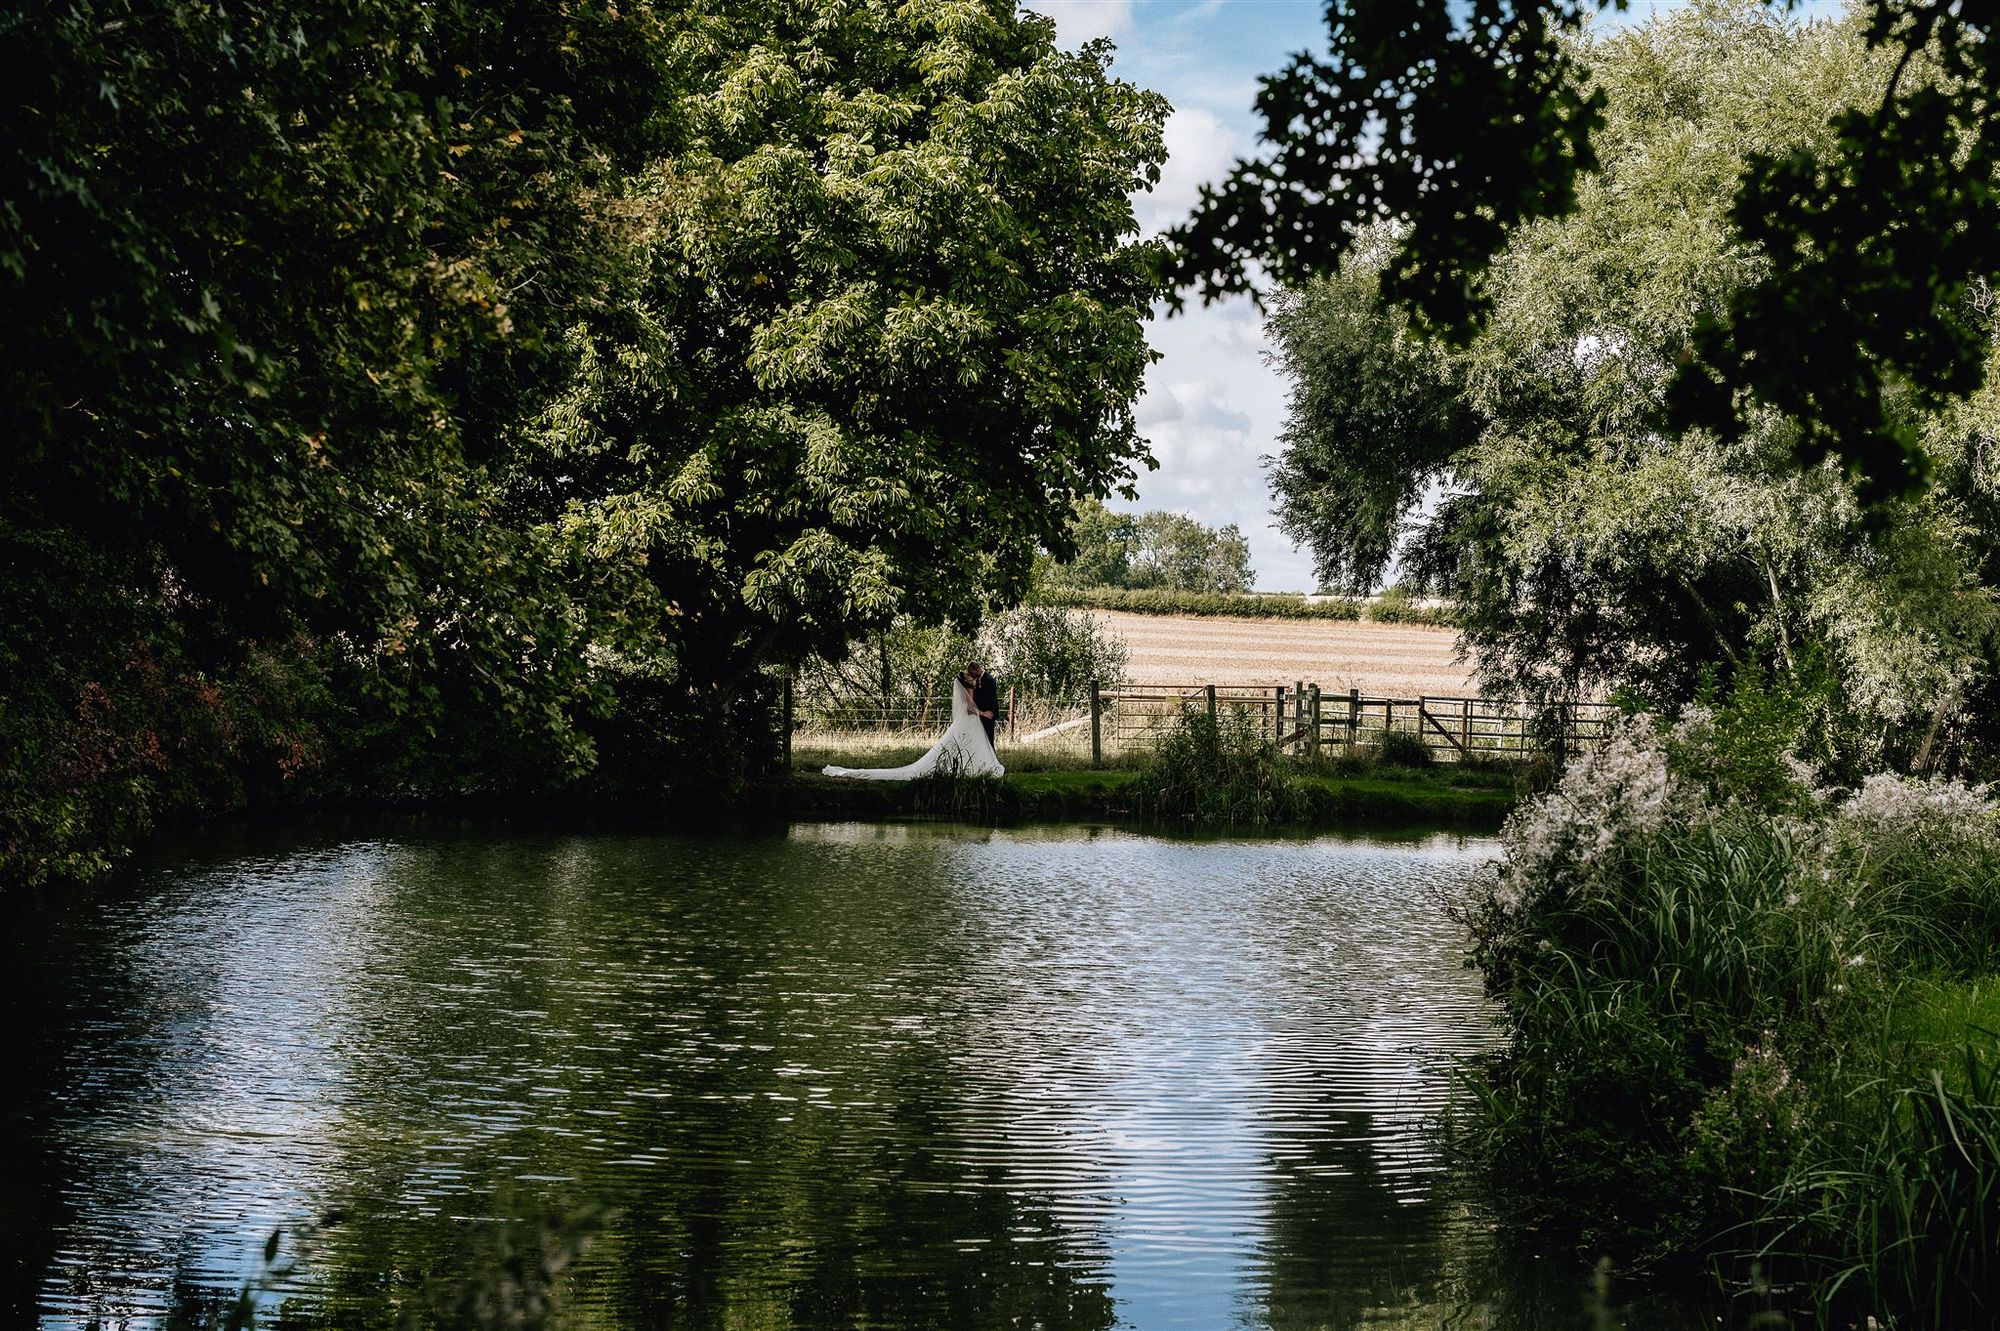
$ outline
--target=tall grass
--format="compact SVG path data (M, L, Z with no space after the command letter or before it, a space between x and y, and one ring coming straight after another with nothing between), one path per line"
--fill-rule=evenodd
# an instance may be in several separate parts
M1565 1231L1580 1245L1645 1265L1697 1255L1740 1283L1760 1272L1792 1291L1792 1313L1830 1323L1878 1317L1897 1325L1986 1327L2000 1314L2000 1040L1948 1014L1986 1011L1982 1003L1943 1004L1935 996L2000 969L2000 823L1989 803L1963 788L1876 777L1851 797L1807 790L1784 817L1670 774L1663 750L1628 738L1572 768L1554 792L1523 810L1504 835L1507 856L1489 894L1468 916L1474 951L1507 1034L1502 1050L1473 1071L1477 1107L1459 1126L1462 1144L1487 1162L1524 1219ZM1905 1012L1926 1004L1928 1042L1911 1039Z

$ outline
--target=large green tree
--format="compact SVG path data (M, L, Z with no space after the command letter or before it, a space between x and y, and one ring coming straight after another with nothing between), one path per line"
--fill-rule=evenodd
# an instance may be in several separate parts
M222 7L179 0L81 0L22 6L0 20L0 432L0 675L0 872L42 873L75 848L81 867L166 807L234 798L244 777L294 775L338 744L487 781L572 768L588 756L572 721L585 676L584 625L550 541L502 512L490 470L505 422L544 393L549 334L616 283L621 178L659 153L677 96L664 58L666 31L647 4L412 4L397 0L254 0Z
M1164 103L1107 77L1108 51L1058 52L1050 25L1002 3L803 5L770 0L500 2L76 0L0 15L0 430L0 873L85 870L161 811L238 797L253 768L271 783L338 757L348 780L405 790L555 783L590 768L594 741L617 735L627 771L673 769L659 744L724 717L760 671L904 615L965 621L1017 591L1037 545L1061 546L1072 502L1119 487L1143 453L1129 410L1149 354L1140 328L1160 285L1127 199L1157 174ZM601 724L624 691L623 731Z
M1458 350L1424 337L1386 297L1366 260L1280 304L1272 324L1295 387L1285 449L1273 474L1288 529L1311 544L1324 575L1358 585L1381 572L1399 530L1410 536L1405 571L1461 602L1468 644L1493 688L1554 700L1623 685L1670 704L1692 696L1702 673L1760 657L1785 665L1823 655L1870 735L1902 759L1931 758L1943 726L1973 713L1996 625L1990 392L1938 413L1905 399L1903 425L1937 461L1937 484L1868 520L1834 467L1794 468L1798 427L1777 410L1759 410L1741 433L1663 430L1660 410L1690 335L1766 271L1769 259L1730 225L1746 159L1834 146L1825 111L1873 96L1884 60L1851 25L1791 25L1748 5L1709 5L1581 46L1572 55L1603 108L1598 171L1579 180L1575 212L1518 228L1484 280L1490 315L1480 335Z
M1685 333L1672 405L1677 419L1738 437L1775 410L1795 425L1790 446L1806 462L1834 456L1859 477L1869 500L1907 491L1929 463L1904 399L1934 411L1983 383L1988 359L1984 329L1964 312L1972 288L2000 280L2000 117L2000 50L1992 7L1941 0L1859 0L1859 37L1882 58L1839 101L1788 108L1817 132L1754 147L1732 164L1743 183L1720 221L1762 251L1767 262ZM1520 224L1575 210L1581 181L1609 157L1605 91L1585 78L1575 39L1597 10L1625 8L1623 0L1327 0L1328 52L1297 56L1259 92L1270 154L1239 165L1177 233L1176 276L1210 296L1246 289L1257 266L1292 284L1337 266L1383 221L1402 225L1382 274L1387 296L1462 338L1491 308L1478 277ZM1704 0L1704 14L1730 7Z
M653 602L651 649L639 638L629 648L690 715L723 717L764 666L842 652L855 636L904 617L966 624L1022 592L1037 548L1068 549L1067 517L1076 501L1125 485L1145 453L1130 411L1150 357L1142 325L1160 291L1151 249L1140 244L1128 195L1157 178L1165 102L1108 76L1108 47L1060 51L1050 22L999 0L824 6L701 0L672 19L677 80L689 86L671 153L631 182L641 275L607 308L571 325L576 374L526 432L516 492L554 516L577 547Z

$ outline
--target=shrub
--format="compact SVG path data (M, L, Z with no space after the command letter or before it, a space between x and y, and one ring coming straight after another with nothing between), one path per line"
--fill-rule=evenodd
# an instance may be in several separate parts
M1432 764L1434 756L1430 747L1418 733L1397 729L1385 731L1376 742L1373 754L1374 760L1382 765L1400 767L1425 767Z
M0 714L0 804L0 882L30 885L88 878L108 870L158 826L175 817L234 809L319 775L328 761L328 731L337 720L328 685L330 654L306 640L247 649L234 663L201 667L168 643L132 647L122 658L107 653L94 662L91 677L73 687L60 677L21 690Z
M926 626L902 619L887 629L855 641L838 660L818 656L801 664L796 676L796 703L800 713L829 729L869 725L887 718L907 720L922 726L940 725L949 714L949 680L981 650L971 635L946 626Z
M1164 736L1129 788L1137 811L1148 817L1240 824L1267 824L1298 816L1306 809L1306 800L1286 761L1245 708L1224 707L1213 717L1205 709L1185 708L1175 726Z
M1488 894L1468 913L1473 955L1499 1008L1505 1046L1476 1071L1482 1094L1466 1129L1507 1193L1530 1216L1638 1262L1696 1251L1744 1278L1758 1265L1839 1304L1800 1312L1901 1314L1926 1325L1984 1325L1993 1310L1962 1292L1993 1288L1992 1211L2000 1195L2000 1083L1982 1072L1933 1082L1930 1059L1884 1019L1911 978L1985 976L2000 966L2000 814L1979 790L1880 774L1845 797L1800 782L1778 815L1732 782L1770 771L1769 762L1699 714L1666 734L1639 720L1572 765L1552 791L1520 809L1503 834L1504 857ZM1956 1237L1976 1217L1985 1246Z
M1364 617L1372 622L1423 625L1446 627L1456 627L1458 622L1455 610L1448 606L1427 606L1418 604L1405 589L1398 585L1386 589L1364 605L1363 610Z
M1285 594L1236 594L1187 592L1161 589L1069 588L1046 586L1035 589L1032 600L1038 605L1164 615L1211 616L1352 621L1360 617L1360 605L1353 600Z
M1026 699L1066 706L1086 703L1093 678L1110 688L1124 682L1128 655L1126 646L1088 611L1031 605L1004 613L982 635L982 648L990 666Z

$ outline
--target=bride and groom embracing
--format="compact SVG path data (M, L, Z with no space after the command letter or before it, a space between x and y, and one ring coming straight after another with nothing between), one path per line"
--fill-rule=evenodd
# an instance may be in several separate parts
M954 679L952 722L942 737L921 757L904 767L861 769L829 765L822 770L829 776L890 781L911 780L939 773L963 776L1000 777L1005 769L998 759L994 745L998 684L979 662L973 661Z

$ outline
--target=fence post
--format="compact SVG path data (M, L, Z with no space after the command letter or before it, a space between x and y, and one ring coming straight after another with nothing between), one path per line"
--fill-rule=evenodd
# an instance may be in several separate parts
M1211 723L1215 723L1217 719L1217 701L1216 686L1212 683L1205 685L1205 694L1208 719Z
M1360 721L1360 696L1358 688L1350 688L1349 699L1347 729L1347 754L1351 758L1354 754L1358 744L1358 733Z
M1472 703L1470 699L1462 699L1461 750L1462 754L1467 757L1471 757L1471 713Z
M792 766L793 755L792 750L795 708L794 699L794 678L788 671L784 677L784 690L782 706L782 746L783 764L788 774Z
M1316 682L1310 685L1309 712L1307 738L1307 751L1310 758L1317 761L1320 748L1321 700L1319 687Z
M1015 738L1017 729L1016 700L1016 687L1010 684L1008 691L1008 698L1007 715L1008 719L1007 732L1008 737L1011 741Z
M1305 716L1305 685L1303 681L1295 681L1292 706L1291 732L1294 736L1293 747L1294 754L1303 752L1304 742L1299 733L1303 728Z
M1096 678L1090 681L1090 707L1092 762L1093 767L1102 767L1102 740L1101 729L1102 699L1100 683Z
M1282 743L1285 687L1281 684L1274 687L1274 705L1272 717L1272 740L1274 748Z

